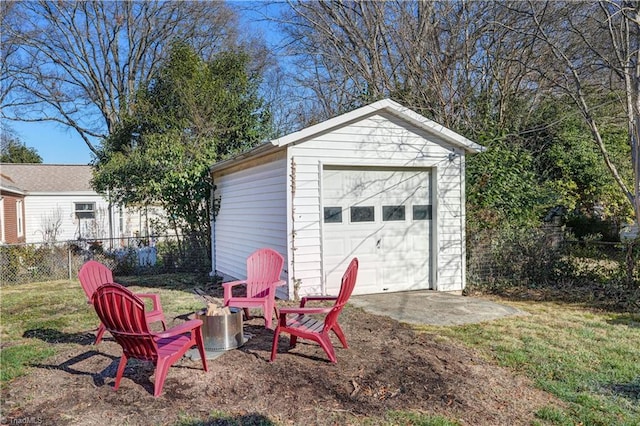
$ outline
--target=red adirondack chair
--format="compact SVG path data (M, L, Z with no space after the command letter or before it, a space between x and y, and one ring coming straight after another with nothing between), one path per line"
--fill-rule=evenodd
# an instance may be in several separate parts
M271 328L272 322L272 313L275 309L275 292L277 287L285 284L285 281L279 279L283 268L284 260L283 256L273 249L263 248L256 251L249 256L247 260L247 276L246 280L235 281L223 283L224 295L224 306L244 308L246 317L249 317L249 308L259 307L264 311L265 327ZM233 287L243 284L246 288L246 296L242 297L232 296Z
M96 290L92 298L94 308L102 322L123 350L123 354L118 367L114 387L114 391L118 389L126 365L129 358L133 358L152 362L155 366L154 397L160 396L170 366L183 356L190 348L196 345L199 351L202 361L204 370L208 370L201 329L203 322L197 319L191 320L163 332L154 332L150 331L143 301L128 289L116 283L102 285Z
M92 304L92 297L97 288L104 284L114 282L112 271L103 264L93 260L88 260L80 269L78 275L81 285L87 297L87 303ZM146 313L148 322L161 321L165 331L166 327L165 319L160 302L159 296L155 294L147 294L137 293L138 297L146 298L151 300L153 304L153 309ZM106 327L101 323L98 327L94 344L96 345L101 342Z
M358 264L358 258L353 258L342 278L341 286L338 296L311 296L301 298L300 308L280 308L279 313L279 320L274 335L270 360L274 361L277 351L279 334L285 332L290 334L290 349L295 347L298 337L315 341L319 344L327 354L331 362L337 363L335 351L330 338L330 331L334 332L342 344L344 348L348 348L345 336L337 321L342 310L351 295L356 283ZM305 306L308 301L329 301L335 300L333 307L324 307L314 308ZM326 314L323 322L308 316L312 314Z

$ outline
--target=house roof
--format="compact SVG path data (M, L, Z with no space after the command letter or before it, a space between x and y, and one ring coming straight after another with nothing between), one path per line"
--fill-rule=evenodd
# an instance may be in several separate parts
M28 163L24 164L12 163L0 163L0 186L3 188L13 188L32 193L49 192L57 193L74 192L85 192L89 191L94 192L90 183L92 176L92 167L88 165L68 165L36 164Z
M464 149L472 153L476 153L484 151L484 147L445 127L431 120L396 102L389 99L384 99L317 124L274 140L271 143L277 146L282 146L315 136L315 135L377 113L387 112L404 120L429 133L436 134L453 145Z
M439 124L390 99L384 99L303 129L262 144L232 158L218 162L211 167L211 171L219 170L246 159L276 151L286 146L315 136L319 134L372 115L384 112L389 113L429 133L436 135L455 146L472 153L484 152L486 148Z
M10 177L0 173L0 191L7 193L11 193L20 195L24 195L24 191L20 188L16 187L14 182Z

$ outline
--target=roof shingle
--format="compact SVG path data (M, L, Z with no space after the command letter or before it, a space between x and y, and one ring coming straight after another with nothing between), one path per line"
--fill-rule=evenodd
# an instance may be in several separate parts
M88 165L66 165L38 164L0 163L0 176L3 186L8 185L30 192L78 192L93 191L90 184L92 176L92 167Z

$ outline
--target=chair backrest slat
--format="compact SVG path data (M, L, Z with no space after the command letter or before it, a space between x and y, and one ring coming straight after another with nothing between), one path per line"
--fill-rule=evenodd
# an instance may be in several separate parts
M262 297L266 296L268 288L275 282L280 280L280 275L283 268L284 260L283 256L276 251L268 248L264 248L256 251L247 258L247 284L246 289L247 293L247 297Z
M157 360L157 345L147 323L144 304L139 298L126 288L116 283L111 283L100 286L93 295L93 303L96 311L102 322L115 339L122 347L126 356L153 361Z
M358 258L354 257L349 264L342 278L342 282L340 285L340 291L333 307L324 320L324 330L328 331L335 325L342 310L349 300L356 284L356 279L358 276Z
M359 262L357 258L353 258L343 276L339 293L336 301L332 309L325 318L324 330L327 331L331 329L335 324L344 306L349 299L354 289L356 282Z
M78 276L82 287L89 301L91 301L95 290L100 286L106 283L114 283L112 271L104 265L94 260L90 260L83 264L79 271Z

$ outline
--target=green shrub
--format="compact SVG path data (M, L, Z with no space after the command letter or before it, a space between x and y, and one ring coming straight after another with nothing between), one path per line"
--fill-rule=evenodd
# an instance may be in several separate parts
M600 235L599 241L618 242L619 240L617 225L613 221L600 219L596 217L590 217L583 214L578 214L574 213L567 216L566 225L577 239L581 240L590 238L594 235Z
M486 231L477 235L470 242L468 253L469 279L473 285L478 285L493 288L502 288L512 286L524 286L528 287L537 286L555 279L557 271L567 267L563 263L563 246L555 247L548 234L540 229L503 228L498 230Z

